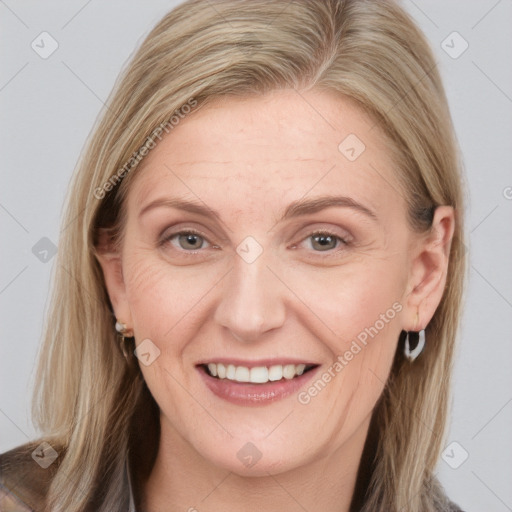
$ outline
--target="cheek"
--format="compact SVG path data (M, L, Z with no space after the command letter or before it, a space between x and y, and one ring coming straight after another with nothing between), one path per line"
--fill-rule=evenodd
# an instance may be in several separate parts
M366 261L353 262L335 268L308 270L301 268L293 268L287 271L285 279L297 296L308 307L304 310L309 317L315 317L320 320L328 339L333 338L331 345L334 350L346 349L346 344L374 325L385 336L393 327L396 331L401 308L400 302L402 295L403 267L398 260L392 259L373 258ZM364 340L364 334L359 337Z
M308 307L303 309L303 322L309 330L315 330L315 334L329 350L332 364L319 378L324 380L329 391L321 395L329 401L329 410L347 412L346 420L348 429L370 413L381 393L392 364L401 328L400 314L403 308L401 301L403 265L397 260L377 258L371 260L315 273L288 271L287 279L294 291ZM318 407L322 402L313 399ZM311 389L312 396L316 394L316 389ZM317 389L323 389L320 383Z
M123 271L125 278L127 299L131 310L133 324L136 335L139 339L149 338L155 342L161 350L179 350L181 340L187 339L186 330L197 324L196 318L202 311L201 305L208 291L214 287L219 277L206 269L193 266L187 267L173 267L168 263L157 257L142 251L135 253L127 259Z

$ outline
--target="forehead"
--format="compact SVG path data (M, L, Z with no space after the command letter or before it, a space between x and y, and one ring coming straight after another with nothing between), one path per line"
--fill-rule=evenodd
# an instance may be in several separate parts
M395 208L403 201L385 138L372 119L352 101L330 91L307 91L283 90L270 93L264 96L218 98L183 119L144 159L129 193L132 203L141 204L164 194L211 201L219 207L228 208L230 204L237 210L247 209L271 201L296 200L298 196L337 193L353 196L377 209Z

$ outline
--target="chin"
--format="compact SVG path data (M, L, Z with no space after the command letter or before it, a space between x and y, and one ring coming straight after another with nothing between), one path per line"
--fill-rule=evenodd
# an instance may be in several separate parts
M283 473L297 468L307 463L304 451L298 450L296 446L304 446L302 440L295 440L290 435L286 444L280 439L271 440L263 438L251 440L247 437L240 437L236 436L221 443L211 443L211 438L204 440L197 452L218 469L228 471L243 477L259 477Z

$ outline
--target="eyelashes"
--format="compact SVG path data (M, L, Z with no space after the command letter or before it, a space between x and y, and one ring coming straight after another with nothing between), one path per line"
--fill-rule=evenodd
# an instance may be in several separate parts
M307 244L306 250L314 254L314 257L329 257L336 256L351 244L349 237L343 237L329 230L315 230L302 239L297 243L292 244L291 249L296 250L301 247L304 248L304 244ZM199 253L203 252L207 249L219 249L219 246L210 243L204 234L194 229L184 229L164 236L159 243L160 247L170 246L172 250L177 252L186 257L196 257Z

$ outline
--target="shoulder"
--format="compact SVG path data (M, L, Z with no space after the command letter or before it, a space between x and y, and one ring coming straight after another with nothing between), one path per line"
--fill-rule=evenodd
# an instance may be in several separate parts
M47 492L58 465L59 454L47 443L42 443L38 441L25 444L0 454L0 512L20 512L29 511L38 512L43 510Z
M457 504L453 502L446 496L445 495L445 499L441 502L437 501L436 500L434 510L437 512L464 512Z
M448 512L464 512L458 505L452 502L450 502Z
M435 476L431 475L428 481L427 487L433 510L437 512L464 512L458 505L450 500L444 488L439 479Z

